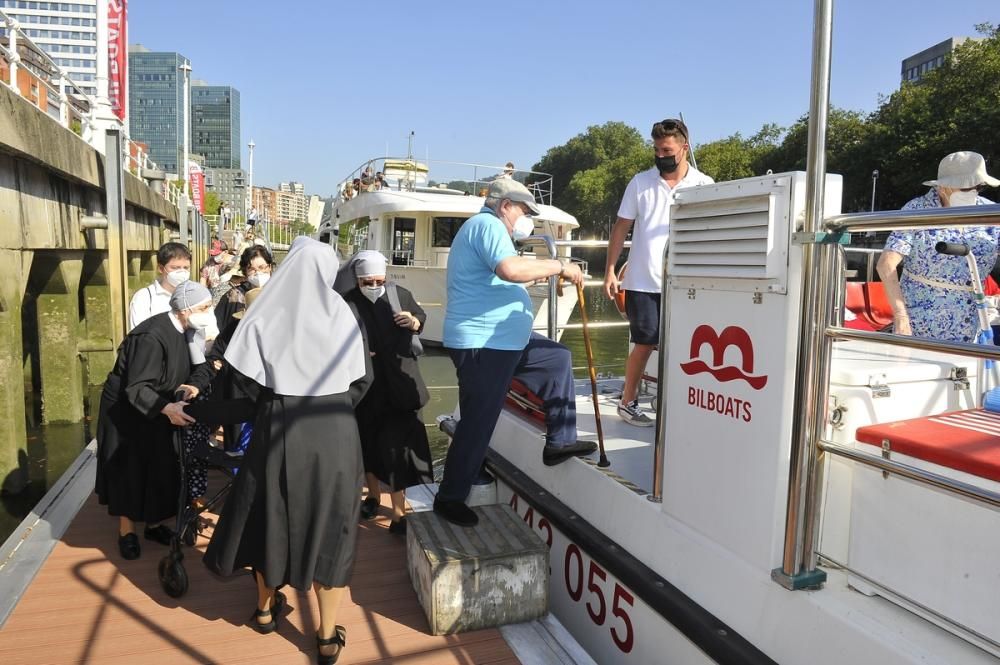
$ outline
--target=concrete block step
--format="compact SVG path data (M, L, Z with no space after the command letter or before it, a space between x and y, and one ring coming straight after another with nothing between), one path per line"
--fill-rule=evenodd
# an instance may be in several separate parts
M431 512L412 513L407 516L407 553L410 578L433 634L450 634L533 620L547 614L549 581L548 552L545 544L506 504L473 507L479 518L479 524L474 529L455 526Z

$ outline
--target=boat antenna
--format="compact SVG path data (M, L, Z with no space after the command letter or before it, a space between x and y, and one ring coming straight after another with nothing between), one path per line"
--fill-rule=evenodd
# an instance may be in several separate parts
M691 162L695 169L698 169L697 164L695 156L692 142L689 134L688 138L689 150L689 154ZM684 119L683 113L679 111L679 118L686 128L687 127L686 122Z
M412 149L413 139L415 132L411 130L408 137L408 150L407 159L412 161L413 156Z

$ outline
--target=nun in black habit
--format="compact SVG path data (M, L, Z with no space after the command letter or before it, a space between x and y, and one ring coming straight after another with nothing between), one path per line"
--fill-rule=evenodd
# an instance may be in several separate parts
M173 446L174 427L186 426L194 421L182 411L186 402L173 400L192 370L187 331L207 327L208 322L214 322L210 291L196 282L184 282L175 289L170 299L171 311L146 319L130 332L119 347L115 365L102 389L97 436L98 447L95 490L102 505L108 506L108 514L119 517L119 550L124 559L136 559L141 553L135 530L135 522L145 522L145 538L168 545L173 532L161 522L175 515L180 488L178 463Z
M361 451L354 411L369 383L368 354L359 328L349 307L333 289L339 263L331 246L301 236L293 242L287 257L235 331L224 358L250 398L214 404L210 401L187 407L199 421L218 422L254 421L253 437L204 557L205 564L224 576L246 567L253 568L258 588L258 603L249 625L261 633L274 631L286 601L278 589L286 583L305 592L312 585L319 602L318 659L320 663L335 663L345 643L345 629L334 622L354 561L358 515L357 488L362 476Z
M356 312L369 347L373 369L373 383L356 411L361 439L368 494L362 503L361 516L367 519L373 518L380 504L381 482L389 488L392 507L392 519L389 530L396 535L405 535L405 488L423 483L433 483L431 455L425 426L419 416L419 411L428 401L428 392L419 370L413 342L426 321L426 314L406 288L386 281L386 259L380 252L365 250L357 254L351 261L356 279L354 286L344 297Z

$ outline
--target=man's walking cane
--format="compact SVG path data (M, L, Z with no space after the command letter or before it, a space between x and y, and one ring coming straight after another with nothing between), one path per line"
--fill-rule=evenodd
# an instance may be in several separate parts
M589 331L585 299L582 284L577 284L578 303L582 313L582 327L592 391L592 395L599 449L599 467L609 467L610 463L605 452L604 439L599 406L596 374Z

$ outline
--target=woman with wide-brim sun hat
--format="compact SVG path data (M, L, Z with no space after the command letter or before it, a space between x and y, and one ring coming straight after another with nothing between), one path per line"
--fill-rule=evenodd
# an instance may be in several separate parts
M940 254L935 248L938 241L967 245L975 257L980 276L986 276L995 265L1000 239L1000 226L970 226L961 228L930 228L894 231L887 240L877 268L894 315L893 329L895 333L955 342L971 342L975 340L979 327L970 272L965 258ZM992 205L992 201L979 195L984 188L1000 186L1000 180L987 174L984 156L974 152L962 151L949 154L939 163L938 178L922 183L932 188L927 193L908 202L902 210ZM903 265L902 276L897 276L897 266Z

